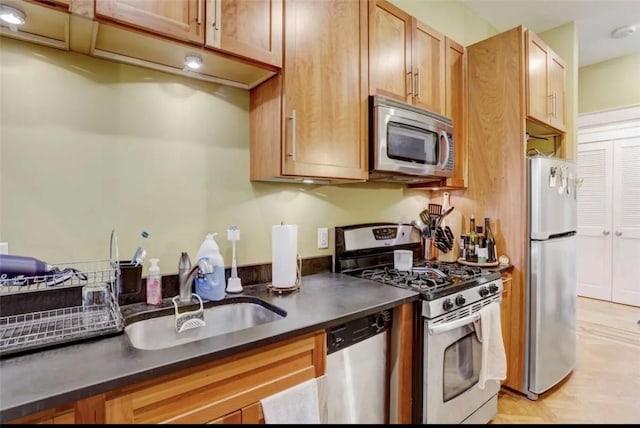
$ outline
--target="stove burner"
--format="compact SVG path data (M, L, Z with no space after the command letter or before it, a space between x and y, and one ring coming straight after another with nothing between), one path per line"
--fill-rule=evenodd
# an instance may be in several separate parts
M451 283L446 274L438 270L421 268L409 271L401 271L387 267L375 269L366 269L361 272L361 277L392 285L408 288L412 288L421 291L450 285Z
M453 262L421 261L415 259L413 269L409 271L400 271L388 266L381 266L373 268L366 268L357 274L361 277L397 287L412 289L422 293L428 300L458 292L463 289L478 283L478 281L485 282L486 280L480 277L485 277L488 273L480 268L466 266Z

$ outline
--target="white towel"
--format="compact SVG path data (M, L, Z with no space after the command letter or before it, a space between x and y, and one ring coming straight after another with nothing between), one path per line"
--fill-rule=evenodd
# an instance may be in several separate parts
M315 378L270 396L261 400L262 408L266 424L320 424L320 416L317 383Z
M483 307L480 311L480 319L474 322L476 333L482 344L482 358L478 385L480 389L484 389L486 382L490 380L500 381L506 378L506 357L501 329L500 304L497 302L493 302Z

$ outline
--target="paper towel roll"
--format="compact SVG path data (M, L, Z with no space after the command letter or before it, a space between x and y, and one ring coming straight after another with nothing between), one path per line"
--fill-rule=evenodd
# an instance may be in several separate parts
M297 225L272 225L272 286L278 288L287 288L295 286L297 274Z

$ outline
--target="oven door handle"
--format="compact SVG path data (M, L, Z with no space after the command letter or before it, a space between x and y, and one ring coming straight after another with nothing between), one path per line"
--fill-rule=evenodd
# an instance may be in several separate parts
M446 323L437 325L429 328L429 335L436 335L450 331L472 323L480 319L480 313L476 313L469 316Z

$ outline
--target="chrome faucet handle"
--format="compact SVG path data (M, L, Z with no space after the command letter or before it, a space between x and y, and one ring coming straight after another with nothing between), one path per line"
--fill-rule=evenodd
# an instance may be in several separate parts
M198 267L201 274L203 275L211 273L214 271L214 267L212 263L206 258L201 258L198 262Z

